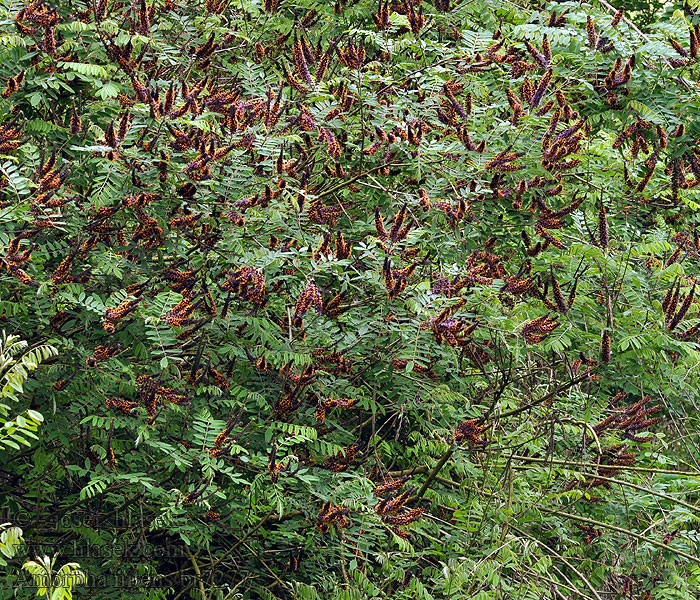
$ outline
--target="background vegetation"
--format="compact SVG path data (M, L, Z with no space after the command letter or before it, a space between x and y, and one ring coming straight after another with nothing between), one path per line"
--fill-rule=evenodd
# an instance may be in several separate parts
M240 0L32 3L0 1L0 75L7 85L0 101L0 315L0 418L2 535L3 597L183 598L440 598L697 598L700 590L698 398L698 238L700 2L664 5L645 17L645 7L631 6L625 15L607 2L397 1Z

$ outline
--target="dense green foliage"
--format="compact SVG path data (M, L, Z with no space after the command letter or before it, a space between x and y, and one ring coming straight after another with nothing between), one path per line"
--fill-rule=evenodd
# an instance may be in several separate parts
M203 3L78 1L57 5L1 0L0 75L8 84L0 100L0 330L1 421L0 520L22 528L26 548L8 550L2 597L30 598L53 563L87 574L74 596L118 599L175 598L696 598L700 592L698 389L698 318L700 135L697 66L700 3L663 7L664 19L638 27L606 2L515 3L498 0L405 2L284 0L207 0Z

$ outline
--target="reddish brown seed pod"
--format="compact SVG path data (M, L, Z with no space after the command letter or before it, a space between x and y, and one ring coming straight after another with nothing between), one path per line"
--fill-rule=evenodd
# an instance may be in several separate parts
M44 31L43 48L46 53L52 56L56 54L56 41L55 30L53 26L49 26L51 27L46 27Z
M411 30L414 35L418 36L421 30L425 23L425 18L422 7L416 13L414 5L411 1L408 15L408 19Z
M401 539L407 540L411 538L411 534L409 531L402 529L399 527L392 526L390 529L395 535ZM445 0L448 1L450 0Z
M183 216L174 218L169 221L169 227L177 229L185 229L194 227L202 216L202 214L196 214L192 213Z

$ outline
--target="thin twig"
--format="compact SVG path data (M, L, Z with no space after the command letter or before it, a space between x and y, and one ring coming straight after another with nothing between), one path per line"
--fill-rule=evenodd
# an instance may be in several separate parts
M497 419L501 419L518 414L541 404L553 398L558 394L569 389L574 386L589 378L593 369L587 369L582 375L568 382L562 386L557 386L554 390L535 400L521 407L497 415ZM488 414L485 418L488 418Z
M413 498L411 500L415 501L421 499L428 489L433 480L435 479L439 472L452 455L454 452L455 448L451 446L443 455L432 470L426 479L426 481L420 489L417 495Z
M319 200L324 197L332 194L352 184L356 181L367 175L379 170L392 164L388 163L379 165L350 178L335 186L318 194L315 198L315 200Z
M597 527L607 529L630 536L645 542L683 557L700 565L700 558L689 554L664 543L626 529L577 515L539 506L539 510L547 513L552 514Z
M343 580L347 589L350 587L350 582L345 562L345 550L344 539L341 532L340 539L340 563Z
M605 465L605 469L615 469L639 472L683 475L691 477L700 477L700 472L685 471L668 469L652 468L618 465ZM568 466L566 465L591 467L600 467L600 465L595 463L576 461L571 461L533 457L517 455L513 455L512 459L525 461L527 462L548 463Z
M275 509L273 509L256 524L247 531L244 536L215 561L204 566L204 568L209 569L213 568L219 564L232 553L251 536L254 532L271 519Z
M700 507L694 505L664 493L655 491L633 483L609 477L587 472L575 471L579 474L615 484L632 488L649 494L658 497L668 500L685 507L694 512L700 513ZM535 469L538 467L533 467L522 465L510 466L516 469Z
M564 557L536 538L512 525L511 528L515 531L533 541L548 553L562 561L566 566L574 572L591 592L597 600L603 600L587 578L582 574Z
M298 597L293 592L291 586L281 579L279 577L269 566L262 558L257 551L250 547L247 543L243 542L243 544L249 551L255 555L263 566L273 577L280 586L292 592L295 598Z
M202 600L207 600L206 594L203 581L201 576L201 572L195 556L194 555L187 544L184 545L186 554L187 554L191 562L194 569L196 575L200 593Z

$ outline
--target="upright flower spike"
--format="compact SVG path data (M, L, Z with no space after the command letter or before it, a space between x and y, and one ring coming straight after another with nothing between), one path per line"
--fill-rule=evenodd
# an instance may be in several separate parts
M612 355L611 346L611 335L609 329L604 329L601 335L600 354L602 363L605 364L610 363Z
M609 233L607 216L607 212L605 206L601 204L599 211L598 218L598 229L599 243L601 247L605 250L607 250L609 243Z

